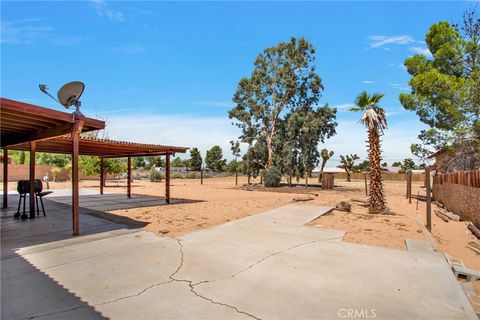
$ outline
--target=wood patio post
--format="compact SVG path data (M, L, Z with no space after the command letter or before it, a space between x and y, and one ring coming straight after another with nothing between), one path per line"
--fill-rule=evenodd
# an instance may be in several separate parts
M100 194L103 195L104 193L104 158L100 158Z
M3 208L7 208L8 206L8 150L7 148L3 148L3 156L4 154L3 163Z
M131 174L131 156L127 157L127 194L128 198L131 198L131 179L132 181Z
M80 115L75 114L75 122L72 129L72 188L72 230L73 236L79 235L79 171L79 166L78 162L79 154L79 142L80 134L82 131L84 121L82 121Z
M167 153L166 156L166 186L165 184L166 190L166 195L165 193L166 203L169 204L170 202L170 154Z
M29 199L30 217L31 219L35 218L35 160L36 146L36 142L34 141L30 141L30 161L29 170L30 190Z
M431 214L431 196L430 177L430 170L429 168L425 168L425 177L426 197L426 216L427 226L426 224L427 229L431 232L432 227Z

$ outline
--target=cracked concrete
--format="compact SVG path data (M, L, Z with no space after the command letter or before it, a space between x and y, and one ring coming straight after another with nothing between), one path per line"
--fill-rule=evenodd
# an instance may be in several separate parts
M448 267L439 255L385 249L340 242L344 232L302 226L331 208L315 206L287 206L261 214L183 236L177 239L157 236L143 231L137 232L108 231L112 235L96 235L24 247L2 259L2 319L185 319L189 318L212 319L284 319L307 318L330 319L339 317L338 311L343 308L374 309L378 319L448 319L452 318L475 319L470 306Z

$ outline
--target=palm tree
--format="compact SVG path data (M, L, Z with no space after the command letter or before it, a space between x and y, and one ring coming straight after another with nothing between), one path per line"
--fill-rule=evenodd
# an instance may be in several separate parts
M381 144L380 137L383 133L383 130L387 128L387 124L385 112L378 104L384 95L380 93L370 94L364 91L357 96L355 103L357 107L351 108L351 111L360 111L364 113L360 121L368 130L368 155L371 166L370 173L370 188L369 209L370 213L385 213L388 211L384 194L382 182L381 154L380 145Z
M334 155L334 153L333 151L329 151L325 148L321 150L321 152L322 162L319 175L318 182L320 183L322 178L323 172L325 166L327 161Z

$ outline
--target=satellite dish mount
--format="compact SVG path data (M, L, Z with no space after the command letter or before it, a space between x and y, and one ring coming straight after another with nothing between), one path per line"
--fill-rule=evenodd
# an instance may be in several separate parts
M57 94L58 99L51 95L47 90L47 86L44 84L40 84L39 87L40 91L41 91L49 96L54 100L68 109L72 106L75 106L76 109L74 113L75 114L81 115L80 109L81 103L79 100L85 88L85 86L82 82L78 81L74 81L66 84L61 87Z

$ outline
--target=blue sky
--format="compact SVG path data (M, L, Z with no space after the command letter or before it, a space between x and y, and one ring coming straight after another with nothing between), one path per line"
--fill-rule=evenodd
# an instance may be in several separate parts
M228 141L240 135L227 116L227 112L233 105L231 99L239 79L251 73L254 59L264 49L292 37L306 37L316 48L317 71L325 87L322 102L339 108L337 134L324 145L338 154L356 153L365 158L366 132L358 122L359 115L346 111L361 90L386 93L382 105L387 111L390 128L385 132L383 149L385 161L391 162L411 156L409 147L423 127L414 113L403 110L398 100L399 93L408 91L408 74L403 66L403 60L416 53L429 54L423 39L431 24L440 21L459 21L463 12L471 5L467 2L192 2L65 1L41 2L1 1L1 96L56 109L63 109L38 90L38 83L46 83L54 94L63 83L75 80L85 81L86 89L82 98L82 112L88 116L107 119L107 133L109 138L150 143L198 146L203 150L215 144L222 145L225 155L230 156Z

